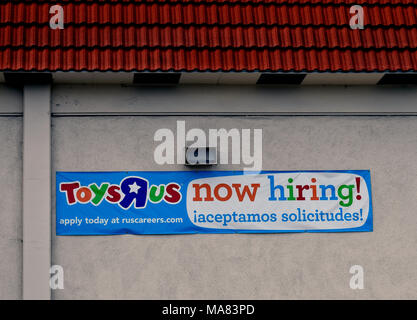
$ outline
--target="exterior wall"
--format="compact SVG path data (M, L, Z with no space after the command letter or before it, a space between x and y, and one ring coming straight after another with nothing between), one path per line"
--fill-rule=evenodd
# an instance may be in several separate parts
M237 115L315 115L319 114L328 115L368 115L417 115L417 86L358 86L354 87L334 86L204 86L193 85L167 88L161 87L109 86L99 86L62 85L54 87L54 100L51 107L54 114L65 115L93 115L98 113L105 115L125 114L154 115L187 115L191 114L208 115Z
M284 299L380 299L417 298L417 257L415 250L417 243L417 217L413 206L416 198L417 180L417 116L207 116L109 116L73 116L53 118L52 141L53 180L56 171L183 170L183 165L158 166L153 159L153 150L157 144L153 140L153 133L160 128L170 128L175 131L176 120L186 120L186 128L263 128L263 169L268 170L329 170L371 169L374 215L374 232L366 233L183 235L142 236L138 235L56 237L54 225L52 231L52 264L60 264L65 270L65 289L52 292L55 299ZM54 111L62 107L79 109L91 107L90 103L102 109L133 108L136 104L139 115L142 106L158 103L141 99L132 88L110 88L97 95L94 88L54 87L52 105ZM356 264L362 265L365 272L365 290L350 290L350 267ZM213 108L243 104L248 98L244 95L222 96L221 102L213 100ZM182 107L188 98L184 95L159 103L160 110L169 104ZM367 107L378 107L377 94L364 91ZM242 166L232 165L218 165L214 170L239 170ZM267 101L280 101L280 95L270 92ZM262 108L266 105L261 98L252 107ZM194 105L207 103L205 99L194 99ZM52 200L53 218L55 221L55 201ZM322 91L323 103L327 104L326 93ZM172 95L172 89L167 89L166 96ZM303 98L293 92L298 101ZM349 103L340 96L345 106Z
M22 282L21 278L22 270L22 220L21 216L22 210L21 206L22 196L22 118L17 116L6 116L1 114L12 114L21 112L22 97L20 91L0 85L0 192L1 194L0 207L0 299L20 299L22 295Z

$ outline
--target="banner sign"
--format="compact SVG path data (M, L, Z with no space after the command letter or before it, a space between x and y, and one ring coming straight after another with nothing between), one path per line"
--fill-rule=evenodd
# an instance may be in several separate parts
M56 235L156 234L215 233L337 232L356 231L373 231L370 173L365 170L351 171L265 171L253 173L238 171L114 172L56 172Z

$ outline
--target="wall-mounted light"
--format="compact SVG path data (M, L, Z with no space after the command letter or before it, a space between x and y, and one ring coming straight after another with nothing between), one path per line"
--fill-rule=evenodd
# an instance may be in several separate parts
M215 147L187 147L185 151L185 161L186 165L194 166L203 165L216 165L217 163L217 148Z

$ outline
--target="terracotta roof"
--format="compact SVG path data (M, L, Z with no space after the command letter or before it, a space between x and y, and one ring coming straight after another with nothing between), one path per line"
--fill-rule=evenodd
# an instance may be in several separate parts
M0 3L0 71L55 71L59 70L118 71L286 71L301 72L324 71L366 72L377 71L417 71L417 0L204 0L118 0L6 1ZM350 15L349 10L352 4L363 4L365 20L365 30L352 30L349 26ZM54 4L63 5L65 16L65 28L52 30L49 26L49 7Z

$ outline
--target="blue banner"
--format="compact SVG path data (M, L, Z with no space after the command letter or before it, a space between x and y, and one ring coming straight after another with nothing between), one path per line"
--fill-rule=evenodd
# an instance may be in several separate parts
M268 171L256 172L228 171L181 171L169 172L165 171L153 172L149 171L137 172L56 172L56 235L158 234L215 233L259 233L372 231L372 204L370 174L368 170L352 170L350 171Z

